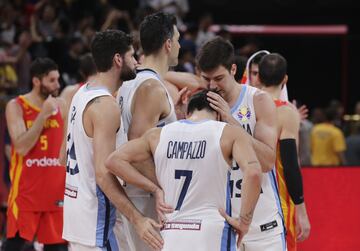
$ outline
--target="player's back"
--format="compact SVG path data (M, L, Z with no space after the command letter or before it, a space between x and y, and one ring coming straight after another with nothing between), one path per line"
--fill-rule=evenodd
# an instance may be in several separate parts
M235 248L235 236L217 210L223 208L230 212L230 190L228 185L230 165L224 159L220 145L220 141L225 123L213 121L192 122L184 119L166 126L162 129L159 142L154 157L157 179L165 194L165 202L176 208L174 212L167 215L167 221L161 233L164 239L165 246L163 250L223 250L223 248Z

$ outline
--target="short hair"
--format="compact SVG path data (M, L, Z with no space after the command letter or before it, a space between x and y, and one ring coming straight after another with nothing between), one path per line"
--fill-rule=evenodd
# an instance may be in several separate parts
M96 66L93 58L91 54L92 53L86 53L79 58L79 71L85 79L84 80L85 82L88 77L93 75L96 74Z
M265 52L261 52L259 53L250 61L249 66L250 68L252 64L254 64L259 65L259 64L261 60L264 56L268 55L269 54Z
M37 58L31 63L30 68L30 73L31 79L34 77L41 79L45 76L51 71L56 70L58 70L58 66L52 59L45 57L43 58Z
M325 117L327 122L332 122L336 119L338 114L337 113L336 109L333 107L329 107L325 109Z
M259 64L259 78L262 84L267 87L270 86L276 86L280 85L286 75L287 71L287 62L285 58L279 54L277 53L272 53L267 55L262 58Z
M97 32L91 44L91 50L97 70L97 71L101 72L105 72L111 69L113 63L113 59L114 55L118 53L122 56L129 50L131 46L133 41L131 36L119 30L107 30L102 32Z
M174 35L174 27L177 23L176 17L171 14L160 12L158 12L153 14L146 16L140 25L140 38L141 46L143 50L145 56L158 52L161 48L167 39L171 39Z
M232 44L228 41L220 37L215 37L204 44L200 49L196 58L197 65L201 71L209 71L213 70L219 66L223 66L230 71L233 63L234 65L234 48Z
M215 112L215 111L210 105L210 100L209 102L207 98L207 94L210 90L212 92L219 93L217 90L213 89L205 89L200 91L199 91L192 95L189 100L187 108L187 114L191 114L192 113L196 110L200 111L206 109L206 110L211 112Z

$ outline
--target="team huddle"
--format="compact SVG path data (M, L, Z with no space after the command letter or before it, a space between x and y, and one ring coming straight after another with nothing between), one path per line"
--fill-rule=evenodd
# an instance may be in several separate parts
M249 68L250 85L237 83L234 77L237 70L234 60L234 48L230 42L219 37L210 40L201 47L196 58L199 75L199 90L191 86L176 86L174 94L164 80L169 68L176 65L180 46L175 16L161 12L146 16L140 26L140 41L144 56L140 64L135 60L132 37L117 29L96 33L91 45L92 59L97 71L83 84L76 86L73 97L67 101L55 97L59 89L57 65L50 59L36 59L32 65L33 91L12 101L7 105L6 115L13 146L13 156L10 170L12 185L9 201L6 250L20 250L25 241L37 238L44 246L44 250L66 250L67 246L73 251L119 250L138 251L156 250L177 251L192 250L197 251L222 250L265 251L296 250L296 242L308 238L310 226L305 207L300 169L298 164L297 149L300 118L296 109L280 96L288 79L286 60L279 54L267 53ZM257 68L257 87L251 86L252 66ZM45 190L54 191L52 196L43 196Z

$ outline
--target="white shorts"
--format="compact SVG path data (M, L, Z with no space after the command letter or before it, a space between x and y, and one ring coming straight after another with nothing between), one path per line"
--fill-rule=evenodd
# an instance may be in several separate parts
M113 232L112 232L108 240L107 245L103 247L91 246L86 245L75 242L69 242L69 251L122 251L122 248L120 248L118 239L116 237Z
M121 247L121 251L151 251L151 248L144 242L141 239L138 235L135 229L129 221L123 216L119 213L117 213L117 218L115 226L115 231L116 236L119 241ZM150 197L131 197L130 199L138 210L147 217L152 218L157 221L157 216L155 208L155 200L152 196Z
M183 251L187 250L202 251L220 251L224 250L235 251L236 249L235 239L236 240L235 232L227 225L223 221L217 222L204 222L197 220L180 220L175 222L167 222L163 230L160 232L164 241L164 246L162 251Z
M240 249L237 250L240 251L287 251L286 242L284 233L283 233L264 239L247 241L243 241L241 244Z

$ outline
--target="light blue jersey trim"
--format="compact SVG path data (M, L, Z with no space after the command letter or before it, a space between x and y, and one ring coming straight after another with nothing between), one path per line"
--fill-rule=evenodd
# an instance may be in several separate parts
M284 218L282 209L279 194L277 184L275 176L275 169L273 168L269 173L269 178L271 182L272 190L273 188L274 196L276 201L277 209L278 207L278 212L281 218L283 225L283 233L285 234L286 231L284 222Z
M230 113L231 111L231 114L235 112L238 107L241 103L245 95L247 89L247 85L243 85L241 91L241 92L234 106L232 107Z
M281 234L282 242L283 251L287 251L286 240L285 236L285 232L284 232Z
M180 123L191 124L199 124L210 121L210 120L207 119L198 121L193 121L184 119L182 120L177 121Z
M236 240L236 236L234 231L232 231L232 228L226 220L224 223L224 227L221 239L221 246L220 251L236 251L236 246L235 242ZM228 172L227 178L227 182L226 201L226 213L231 216L231 203L230 184L230 172Z
M105 195L97 185L96 187L96 192L98 200L98 212L97 216L96 237L96 246L99 247L106 247L107 242L108 242L114 227L116 220L116 209Z

